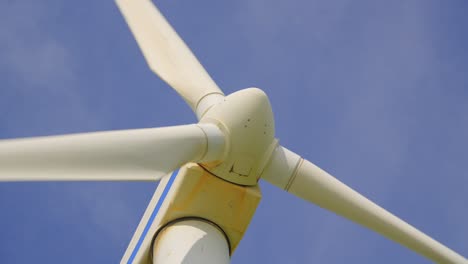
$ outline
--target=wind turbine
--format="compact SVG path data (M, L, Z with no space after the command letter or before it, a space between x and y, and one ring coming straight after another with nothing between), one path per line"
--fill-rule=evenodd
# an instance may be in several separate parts
M126 175L128 168L132 169L132 174L134 173L133 169L135 164L133 163L126 163L131 160L127 159L127 157L135 157L130 153L125 152L121 154L126 156L120 156L118 150L114 144L108 146L114 151L111 151L113 158L118 158L118 162L114 163L115 160L111 159L107 160L99 159L99 161L105 161L104 163L100 162L94 163L96 159L92 159L90 155L96 154L95 149L90 149L89 155L76 155L78 153L73 153L68 157L73 158L73 162L68 163L66 168L62 167L54 168L59 169L60 173L69 175L73 177L86 175L84 179L90 179L86 177L92 177L92 175L98 175L100 179L110 177L113 179L115 179L111 177L116 177L121 174L119 174L113 170L108 171L107 169L111 167L102 166L109 164L114 168L118 168L118 170L122 175ZM19 159L13 158L12 153L18 150L19 144L23 147L30 148L30 142L26 142L24 145L20 142L11 142L3 145L1 149L6 151L2 153L5 155L2 158L2 162L3 168L11 169L12 170L7 170L7 174L1 174L5 176L4 180L10 176L7 175L15 175L15 170L19 168L17 167ZM149 163L145 163L145 157L138 157L135 159L133 161L137 163L142 166L137 166L142 170L137 170L134 172L141 172L142 177L141 179L145 178L146 172L148 169L153 176L153 169L159 169L159 166L163 167L169 165L173 165L166 161L171 161L169 156L164 156L170 159L166 160L160 164L155 163L151 162ZM49 160L35 160L36 157L28 157L28 162L34 163L37 162L36 164L40 170L24 171L25 167L21 163L21 171L17 171L19 176L28 179L30 173L33 173L35 175L41 176L41 172L46 172L41 169L49 169L47 162ZM213 133L215 138L219 141L227 140L218 138L223 138L223 136L220 137L218 131L214 127L207 125L203 125L202 130L209 135ZM147 150L151 152L153 148L147 149L147 147L152 147L148 145L143 141L140 141L145 138L147 131L136 131L135 134L139 136L138 138L140 146L144 147L145 151ZM111 140L115 142L114 140L122 140L123 138L122 136L128 134L127 133L123 134L117 134L115 138L106 136L102 137L96 136L97 137L96 141L100 143L105 143L105 140ZM197 129L193 126L189 127L184 127L183 129L190 133L193 132L194 138L201 141L202 137ZM35 150L39 150L40 155L39 158L42 159L43 157L43 153L44 149L50 149L48 141L44 141L46 145L46 148L36 149L32 148L25 152L21 151L20 155L24 155L26 153L30 152L34 154ZM77 167L78 173L75 175L71 174L72 170L68 166L72 165L75 166L77 161L79 166L80 162L82 162L82 164L86 164L86 167ZM174 131L170 130L168 134L170 134L171 138L174 137L178 140L181 139L177 137L178 131L174 129ZM62 160L68 162L67 157L69 156L60 154L55 157L59 160ZM256 90L249 90L245 93L259 94L258 97L263 97L262 93ZM44 179L50 179L47 177L53 176L53 171L49 171L52 173L44 173ZM210 101L212 100L216 102L217 98L219 98L214 92L215 95L208 99ZM156 130L156 136L160 134L165 135L164 130ZM187 151L191 149L185 149L180 152L182 156L182 154L191 154ZM83 147L83 142L79 142L79 148L81 152ZM298 158L292 154L289 154L293 159ZM280 153L290 153L279 149ZM271 170L277 170L277 168L271 166ZM280 164L280 161L276 162L271 165ZM117 144L121 147L125 147L125 145ZM178 157L182 160L186 157ZM166 170L162 170L162 172L168 172L166 168ZM216 149L213 155L216 156ZM199 112L203 112L201 107ZM284 167L279 167L278 169L279 170ZM265 174L265 177L268 177L268 174ZM129 148L124 148L124 151L128 149ZM162 143L166 143L165 139ZM190 103L190 96L186 96L189 98ZM206 115L207 115L211 112L207 112ZM66 170L66 174L63 170L62 169ZM82 172L81 169L86 169ZM97 171L99 173L92 173ZM203 116L200 113L199 116ZM39 143L38 143L40 148L40 141ZM57 143L53 143L54 146ZM172 166L171 169L175 169ZM305 170L309 172L309 169ZM66 148L71 147L70 145ZM216 118L221 118L220 116ZM221 145L223 143L218 143ZM181 165L180 163L176 165ZM156 167L151 167L154 165ZM75 179L74 177L70 179ZM36 145L34 148L38 146ZM198 138L197 134L198 132ZM133 146L134 145L128 145ZM275 155L272 156L275 157ZM270 180L272 176L271 175Z

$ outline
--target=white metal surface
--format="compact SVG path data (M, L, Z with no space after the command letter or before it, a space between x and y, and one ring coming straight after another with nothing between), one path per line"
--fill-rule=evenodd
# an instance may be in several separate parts
M263 179L281 188L285 190L292 177L291 177L296 171L300 161L302 158L295 153L280 145L278 145L272 155L270 162L266 167L261 176Z
M226 180L237 184L246 185L256 185L261 173L268 162L272 153L276 149L277 141L275 138L274 121L273 115L268 97L263 91L257 88L248 88L226 96L223 102L215 105L204 115L200 122L204 122L216 124L226 135L226 155L221 164L202 164L206 169L215 175Z
M122 264L147 264L151 262L150 255L152 238L158 231L168 223L183 219L196 217L204 219L214 223L222 229L229 241L229 251L233 253L244 235L259 203L261 198L259 186L238 186L214 176L195 163L189 163L183 167L176 173L163 178L150 202L140 223L121 261Z
M193 111L197 113L197 106L201 99L207 95L214 94L224 95L222 92L203 67L184 42L159 11L149 0L117 0L116 2L124 16L126 21L132 32L150 68L163 80L176 90L184 99L189 104Z
M194 163L185 166L181 177L169 176L161 182L123 259L123 263L147 263L152 239L157 230L171 221L190 216L202 217L216 223L224 232L213 225L198 221L175 222L161 232L155 243L154 260L159 263L228 263L229 248L233 251L244 233L260 199L257 181L262 172L265 179L298 196L380 233L439 263L468 263L466 259L427 236L370 201L316 166L288 150L277 146L277 141L274 137L274 121L268 97L259 89L246 89L225 97L221 91L186 45L149 0L116 0L151 69L178 92L201 120L201 124L166 128L133 130L18 140L0 141L0 181L21 180L156 180L164 174L190 161L200 162L210 172L227 181L215 177Z
M120 262L122 264L150 264L150 258L151 244L154 235L160 226L164 224L162 221L164 215L175 192L171 192L171 188L177 176L178 171L172 172L174 173L169 174L162 178L147 207L141 219L125 252L124 253Z
M222 157L224 148L224 136L216 126L208 124L198 124L159 128L87 133L70 135L8 140L0 141L0 181L39 181L50 180L71 181L108 180L112 181L125 180L136 181L140 180L153 181L158 180L164 175L190 161L214 161Z
M310 162L301 158L296 154L283 147L279 146L272 160L262 177L266 180L291 193L301 198L333 212L357 223L371 229L392 240L403 245L420 254L438 263L457 264L468 264L468 260L410 225L387 211L344 184L326 172Z
M227 141L227 137L219 128L219 127L213 124L206 123L197 124L201 129L205 135L206 139L206 147L205 151L203 155L200 159L196 160L192 160L192 162L215 162L213 163L219 162L223 160L227 149L225 142Z
M203 117L206 112L213 106L223 102L225 97L224 95L213 93L214 94L209 94L202 98L197 105L196 114L199 120Z
M179 221L170 224L164 228L159 233L155 240L153 248L153 264L177 264L181 263L194 264L226 264L230 262L228 244L222 231L215 225L209 222L201 220L187 220Z

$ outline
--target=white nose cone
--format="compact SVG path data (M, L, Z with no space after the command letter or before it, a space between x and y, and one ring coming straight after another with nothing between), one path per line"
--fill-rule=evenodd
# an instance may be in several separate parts
M266 94L261 90L257 88L249 88L234 93L224 98L223 102L211 108L202 118L201 123L207 122L216 124L225 133L227 144L225 156L222 163L212 164L201 164L212 173L226 180L243 185L255 185L261 173L277 144L274 135L274 120L270 103Z

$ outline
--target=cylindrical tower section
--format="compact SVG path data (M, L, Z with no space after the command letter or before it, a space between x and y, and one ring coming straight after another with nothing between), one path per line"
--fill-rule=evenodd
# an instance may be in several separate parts
M200 219L189 219L171 223L165 227L160 231L155 239L153 247L153 264L177 264L181 263L200 264L227 264L230 262L229 249L229 245L225 235L221 229L213 223Z

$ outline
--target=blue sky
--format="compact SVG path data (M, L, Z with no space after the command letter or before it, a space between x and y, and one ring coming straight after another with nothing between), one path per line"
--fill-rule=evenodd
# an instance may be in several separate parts
M467 19L468 5L467 1L286 1L247 0L243 1L157 1L158 6L191 48L226 94L248 87L257 86L269 95L276 118L276 134L282 144L330 172L339 179L461 254L468 257L468 50ZM91 131L166 126L196 122L194 115L180 97L148 69L136 44L113 1L28 1L0 1L0 138L36 136ZM155 188L156 183L0 183L0 263L118 263ZM431 263L412 252L369 231L262 182L263 199L245 237L232 258L232 263Z

